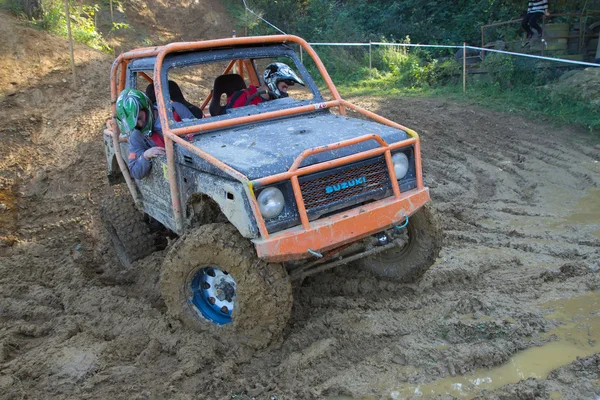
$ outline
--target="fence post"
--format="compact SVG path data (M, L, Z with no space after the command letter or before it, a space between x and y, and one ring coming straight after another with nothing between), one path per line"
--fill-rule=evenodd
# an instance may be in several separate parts
M75 89L77 85L76 80L76 74L74 57L73 42L70 19L69 8L69 1L65 0L65 13L67 29L69 46L71 63L72 69L73 85L73 89Z
M544 36L546 21L546 15L544 14L542 18L542 36L540 40L541 48L541 55L544 56L545 56L545 41Z
M372 70L372 44L370 39L369 44L369 67L370 73Z
M467 94L466 93L466 42L463 42L463 95Z
M481 48L483 48L485 47L484 38L484 32L485 28L483 25L481 28ZM485 55L485 53L482 49L481 53L481 57L483 62L483 60Z

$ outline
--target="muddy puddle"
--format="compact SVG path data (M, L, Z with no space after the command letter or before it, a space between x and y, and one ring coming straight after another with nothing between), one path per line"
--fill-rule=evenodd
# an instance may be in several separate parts
M566 224L587 225L592 226L594 230L592 232L594 236L600 238L600 189L591 189L588 194L581 198L574 212L565 218Z
M539 306L548 313L545 318L556 323L557 327L542 335L548 341L541 346L529 348L513 356L508 362L493 369L480 369L471 374L445 378L428 384L416 385L402 385L391 383L386 387L379 382L374 390L383 394L391 399L421 398L432 398L442 395L451 396L461 399L469 399L482 394L483 390L490 391L530 378L545 380L550 372L577 359L600 352L600 290L572 298L545 303ZM370 400L376 398L369 396L362 397L334 396L326 400Z
M515 383L528 378L545 379L551 371L563 365L569 364L578 357L585 357L600 351L600 292L596 291L578 297L545 303L540 307L551 312L545 318L561 324L543 336L550 341L539 347L530 348L517 354L506 363L490 370L480 370L465 376L451 377L428 384L394 388L390 392L390 397L399 399L414 396L432 397L438 395L451 395L458 398L469 399L479 394L483 390L493 390L510 383Z
M573 195L573 191L554 187L549 190L545 189L543 196L547 206L545 213L534 212L530 215L518 215L510 216L504 220L502 224L509 226L520 232L540 234L560 234L566 229L575 228L582 231L581 233L600 238L600 188L588 188L579 199ZM496 228L500 223L495 217L481 219L477 221L483 226L489 228ZM545 244L542 239L538 244ZM539 239L531 238L535 241Z

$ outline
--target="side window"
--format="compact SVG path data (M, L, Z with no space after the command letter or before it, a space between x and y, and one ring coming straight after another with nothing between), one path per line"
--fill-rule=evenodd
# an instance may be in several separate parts
M212 93L216 78L222 74L225 69L229 66L230 61L223 61L208 64L190 65L185 65L172 68L168 71L168 78L171 88L175 87L179 90L170 90L171 100L184 104L191 109L195 109L197 114L201 109L203 117L208 117L211 115L209 109L212 98ZM222 95L220 99L220 103L225 106L227 102L227 95Z
M153 76L153 72L149 71L145 71L143 72L137 72L135 78L136 78L135 87L147 95L154 104L156 100L153 89L153 86L148 86L152 84Z

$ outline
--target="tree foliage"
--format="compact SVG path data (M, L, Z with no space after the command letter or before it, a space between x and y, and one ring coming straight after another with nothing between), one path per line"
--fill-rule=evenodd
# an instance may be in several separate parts
M392 41L409 35L414 43L462 43L479 44L482 25L490 23L520 18L526 10L528 0L409 0L399 1L377 0L247 0L249 7L267 20L287 33L299 35L310 41L335 41L342 42L379 40L384 39ZM550 0L550 8L552 12L575 12L600 6L599 0ZM251 29L251 34L271 34L275 31L265 23L260 23L254 17ZM230 0L230 4L237 9L238 16L244 11L237 1ZM244 21L245 26L250 25L248 21Z

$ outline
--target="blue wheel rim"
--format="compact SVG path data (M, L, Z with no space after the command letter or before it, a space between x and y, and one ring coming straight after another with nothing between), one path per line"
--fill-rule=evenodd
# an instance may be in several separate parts
M188 300L197 315L213 323L220 325L224 325L232 322L231 316L234 306L236 291L236 284L233 278L228 273L213 266L209 266L198 270L193 277L190 283L190 295Z

